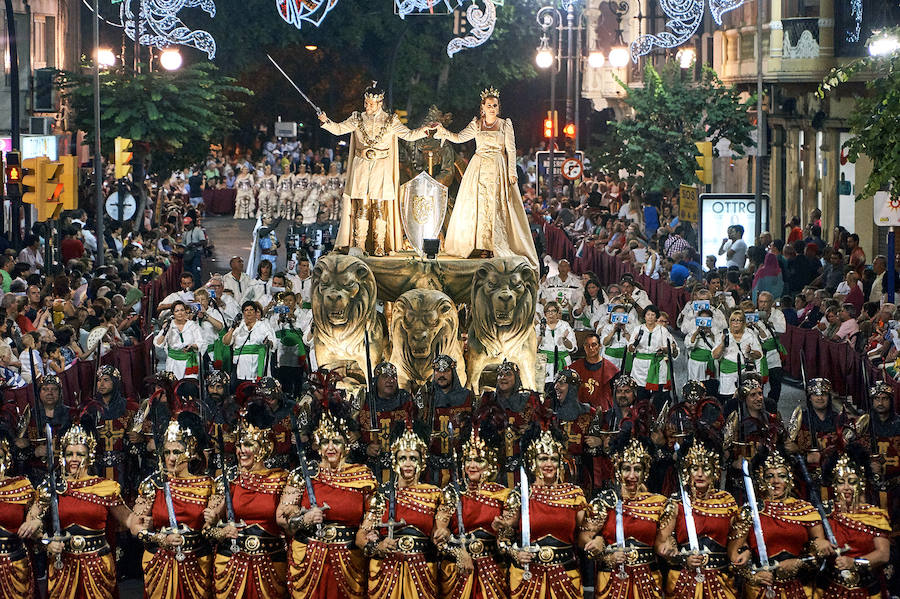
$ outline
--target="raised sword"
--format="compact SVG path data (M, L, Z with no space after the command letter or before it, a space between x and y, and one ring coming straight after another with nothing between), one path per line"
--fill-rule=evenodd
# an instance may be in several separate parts
M615 511L615 519L616 549L624 551L625 549L624 523L623 508L623 502L621 497L617 497ZM624 564L619 564L618 570L616 575L619 579L624 580L628 578L627 574L625 570Z
M538 548L531 544L530 511L530 494L528 477L523 465L520 465L520 495L521 499L520 506L521 533L520 546L514 548L518 550L531 553L537 553ZM523 580L530 580L532 577L529 564L527 563L523 565L523 572L522 576Z
M224 525L232 525L238 528L245 526L244 522L237 522L234 510L231 492L231 486L224 460L224 447L223 432L220 425L217 432L217 439L218 451L217 460L219 468L222 474L223 485L223 489L226 511L226 516L228 520ZM239 549L237 539L231 539L231 549L232 555L238 553Z
M295 83L272 57L267 53L266 55L269 60L303 98L314 110L317 115L321 114L323 111L314 103L311 100Z
M165 472L161 470L161 476L163 480L163 486L164 498L169 521L169 530L164 532L171 534L177 534L183 536L187 529L186 525L179 526L175 514L170 485L168 478ZM183 562L186 557L180 544L176 546L175 559L179 562Z
M679 472L675 472L678 481L685 521L685 525L688 537L689 546L691 554L697 555L701 553L696 527L696 523L693 516L693 509L689 493L687 492ZM705 581L705 576L698 566L695 573L695 580L701 583ZM677 455L679 449L679 443L674 444L674 450Z
M754 487L749 471L749 465L747 459L742 459L742 470L747 498L751 511L754 533L760 565L762 570L768 570L772 569L768 555L762 528ZM774 599L775 595L774 589L770 586L766 590L765 594L768 599Z
M292 415L291 419L293 425L299 463L311 509L317 509L326 510L331 507L326 504L318 505L317 499L305 454L304 446L301 442L299 430L295 417ZM299 523L303 516L303 512L291 518L291 526L295 528L299 528ZM316 536L321 538L323 527L322 523L318 523L317 526Z
M392 470L388 491L388 520L385 525L388 531L388 539L394 539L395 528L407 525L404 519L396 521L397 489L398 482L396 479L396 474Z

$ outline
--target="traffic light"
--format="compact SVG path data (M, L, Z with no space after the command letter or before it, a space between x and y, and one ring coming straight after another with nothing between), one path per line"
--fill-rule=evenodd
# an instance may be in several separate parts
M63 186L62 193L60 197L63 210L73 210L78 208L78 192L80 181L80 175L79 162L77 156L64 156L59 158L62 165L62 170L59 176L59 179Z
M713 174L712 142L707 141L695 142L699 155L695 156L696 160L701 169L694 171L700 183L708 185L712 184Z
M543 136L549 139L558 135L557 118L557 111L548 111L546 117L543 122Z
M564 126L563 131L564 135L569 138L574 138L576 130L574 123L569 123Z
M56 217L61 206L60 197L64 186L59 178L63 166L62 162L54 162L45 156L23 160L23 175L22 181L24 187L22 199L24 203L33 204L37 213L36 222L42 222Z
M115 140L115 178L120 179L125 178L132 170L131 160L133 156L132 147L132 139L117 137Z
M10 151L6 153L5 180L7 187L7 193L11 195L15 194L17 197L21 196L22 188L22 175L21 156L18 151Z

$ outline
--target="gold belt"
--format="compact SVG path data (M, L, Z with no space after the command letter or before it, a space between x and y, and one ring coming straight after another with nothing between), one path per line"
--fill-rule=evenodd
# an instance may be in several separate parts
M496 541L493 539L486 539L476 538L467 544L467 551L473 559L476 558L485 557L493 554L496 548Z
M429 539L425 537L406 535L403 535L396 537L398 552L403 553L412 554L425 553L429 548Z
M538 564L545 565L564 564L573 560L575 556L573 546L567 546L555 547L551 546L540 546L536 555Z
M283 541L276 537L253 535L242 535L237 539L242 553L249 554L266 554L284 550L285 548Z
M335 524L324 524L321 535L314 537L308 537L312 540L330 544L346 544L354 541L357 533L357 527L346 526Z
M73 535L66 541L65 546L66 550L70 553L77 554L82 554L94 552L109 548L104 534L99 534L95 535Z
M371 159L377 159L386 158L389 156L390 150L386 149L366 148L355 149L355 156L359 158Z

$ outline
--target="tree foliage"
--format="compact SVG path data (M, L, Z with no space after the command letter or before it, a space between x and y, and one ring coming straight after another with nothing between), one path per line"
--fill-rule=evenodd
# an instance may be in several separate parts
M724 139L730 142L732 152L741 157L752 143L750 132L755 128L748 116L749 108L755 104L755 96L742 101L736 87L725 85L711 68L704 67L699 82L686 79L677 63L670 62L659 72L649 64L645 67L643 86L631 88L617 79L627 93L625 102L633 111L632 116L610 124L610 135L604 141L596 158L601 167L614 172L623 169L629 173L631 179L646 189L675 190L679 184L698 183L695 171L697 167L695 141L711 141L714 146Z
M234 80L219 74L216 65L204 62L186 66L176 71L157 70L149 73L147 67L139 74L125 73L116 70L102 71L100 77L100 127L102 148L112 148L114 137L125 137L144 144L153 157L150 172L167 173L168 169L199 162L208 154L210 141L219 141L236 127L235 113L243 104L243 100L251 91L234 84ZM81 72L60 72L56 81L71 110L75 128L85 131L89 140L94 139L94 80L89 68Z
M848 159L855 164L861 154L868 156L872 162L872 171L857 199L873 196L876 191L890 188L892 199L900 198L900 187L897 183L900 176L900 51L895 51L886 56L868 56L858 59L847 65L833 69L826 77L819 89L820 98L835 93L856 77L867 78L865 85L867 93L856 97L855 107L848 119L851 137L844 145L848 150ZM900 26L884 29L878 35L897 38L900 34ZM869 44L876 40L874 35Z

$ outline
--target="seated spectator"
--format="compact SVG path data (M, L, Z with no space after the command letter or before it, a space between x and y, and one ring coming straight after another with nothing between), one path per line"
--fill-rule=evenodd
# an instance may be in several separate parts
M757 270L752 281L752 301L756 302L758 295L762 292L769 292L775 297L781 297L784 291L784 283L776 255L772 253L766 253L762 267Z
M856 317L857 313L856 308L852 303L844 303L838 313L840 325L835 334L835 338L848 341L850 344L855 343L856 336L859 331L859 326Z

